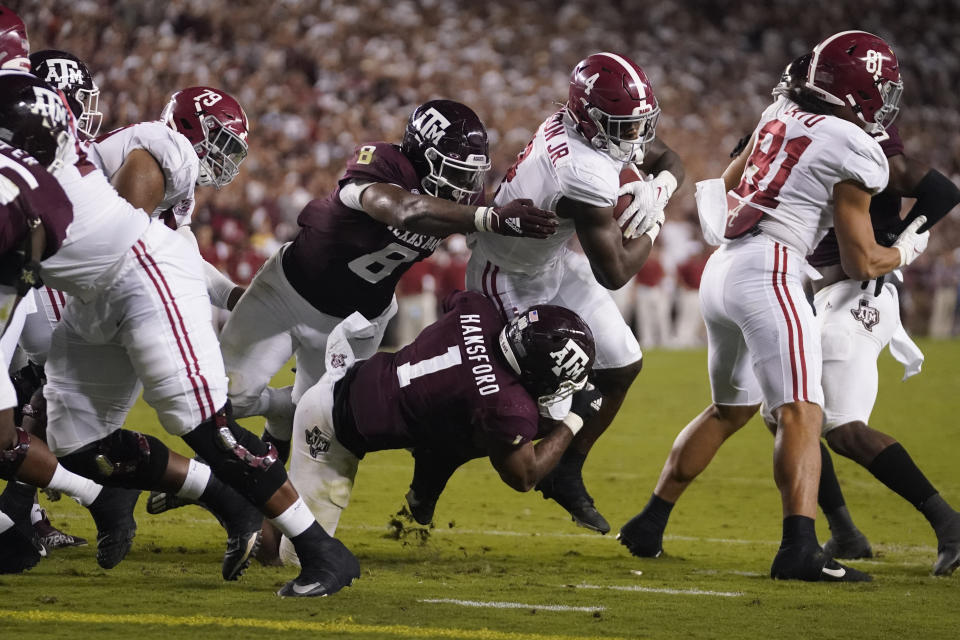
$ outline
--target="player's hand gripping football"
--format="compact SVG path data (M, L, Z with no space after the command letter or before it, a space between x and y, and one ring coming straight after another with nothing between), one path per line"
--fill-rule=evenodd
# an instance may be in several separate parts
M516 199L500 207L479 207L475 214L475 226L480 231L486 231L513 237L526 237L542 239L554 234L559 223L555 213L537 208L530 199Z
M652 240L655 240L664 219L664 208L676 187L676 180L667 172L662 172L656 177L647 176L645 180L637 180L623 184L618 191L618 197L629 194L633 196L632 202L620 215L617 220L625 238L629 239L645 234L651 235Z
M929 239L929 231L918 233L919 228L925 224L926 220L926 216L919 216L899 235L893 244L893 248L897 249L901 255L899 267L903 267L910 264L926 249Z

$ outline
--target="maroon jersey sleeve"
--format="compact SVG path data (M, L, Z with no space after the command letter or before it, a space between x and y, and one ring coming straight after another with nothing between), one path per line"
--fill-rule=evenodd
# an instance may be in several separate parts
M429 442L444 441L479 430L487 437L516 445L536 438L539 417L536 404L512 371L499 360L497 339L502 326L498 312L487 298L475 292L460 292L450 299L449 311L420 334L413 343L393 354L379 353L361 365L351 378L345 401L350 418L336 423L338 438L358 455L370 451L408 447ZM343 415L338 407L334 415Z
M0 255L20 248L27 238L30 220L39 218L45 230L46 244L42 258L50 257L60 248L66 235L67 228L73 219L73 211L71 203L56 179L31 156L15 148L0 142L0 175L6 185L0 185L0 207L2 214L0 221Z
M284 253L283 264L286 275L297 292L319 310L333 316L343 318L357 310L368 318L376 317L389 306L400 277L413 263L430 256L443 239L393 228L376 220L363 211L350 208L341 201L339 187L331 195L309 202L298 217L300 232ZM413 166L394 144L372 143L359 146L350 160L340 185L350 180L395 184L411 192L418 192L419 184Z

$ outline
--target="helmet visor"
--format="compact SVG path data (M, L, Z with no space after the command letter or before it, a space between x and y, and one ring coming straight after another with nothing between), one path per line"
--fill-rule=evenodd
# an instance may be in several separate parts
M451 200L458 203L468 201L473 196L483 191L486 175L491 168L491 164L487 156L480 154L470 154L466 160L458 160L442 154L435 148L429 148L425 155L430 167L430 172L424 179L424 186L431 195Z
M645 145L654 139L661 109L657 107L650 111L639 115L619 116L611 115L592 107L589 112L606 142L608 153L617 160L627 162L642 154Z
M207 134L206 139L198 145L200 158L200 173L197 184L206 185L213 185L218 189L230 183L239 173L239 166L246 157L248 150L248 144L235 133L222 125L215 116L207 116L203 121Z

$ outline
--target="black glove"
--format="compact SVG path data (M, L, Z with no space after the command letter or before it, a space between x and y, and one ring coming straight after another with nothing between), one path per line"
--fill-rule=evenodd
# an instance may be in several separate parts
M584 388L573 394L570 412L575 414L585 421L594 416L600 410L602 403L602 394L594 385L587 383Z

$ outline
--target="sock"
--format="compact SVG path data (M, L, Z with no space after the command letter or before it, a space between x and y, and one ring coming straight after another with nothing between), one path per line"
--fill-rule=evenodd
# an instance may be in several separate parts
M567 449L563 454L559 463L558 467L562 465L566 467L575 469L579 472L581 472L586 458L586 454L582 454L573 450Z
M867 468L873 475L885 485L920 510L925 501L937 493L935 489L916 465L903 447L898 443L894 443L880 452Z
M189 462L188 470L182 486L176 493L177 496L183 498L194 501L198 500L202 495L210 480L213 477L209 466L192 458Z
M15 521L22 521L28 518L34 503L35 487L19 482L11 480L0 496L0 509Z
M781 549L790 548L819 547L816 536L814 519L800 515L791 515L783 519L783 527Z
M821 471L818 497L818 501L820 508L826 514L846 505L834 468L831 456L827 448L821 440L820 444L821 458Z
M58 490L73 498L84 507L89 506L99 495L103 487L89 479L75 474L58 464L52 478L46 488Z
M926 500L919 509L930 523L938 535L952 522L956 513L952 507L937 493Z
M652 493L650 499L642 511L641 516L645 517L658 526L661 531L665 529L674 504L663 499Z
M14 526L14 521L8 516L4 512L0 511L0 534L1 534Z
M35 502L30 513L30 520L32 525L35 524L43 519L45 514L42 508Z
M276 517L270 520L286 537L292 541L316 523L315 518L301 498L299 496L296 501L281 514Z

